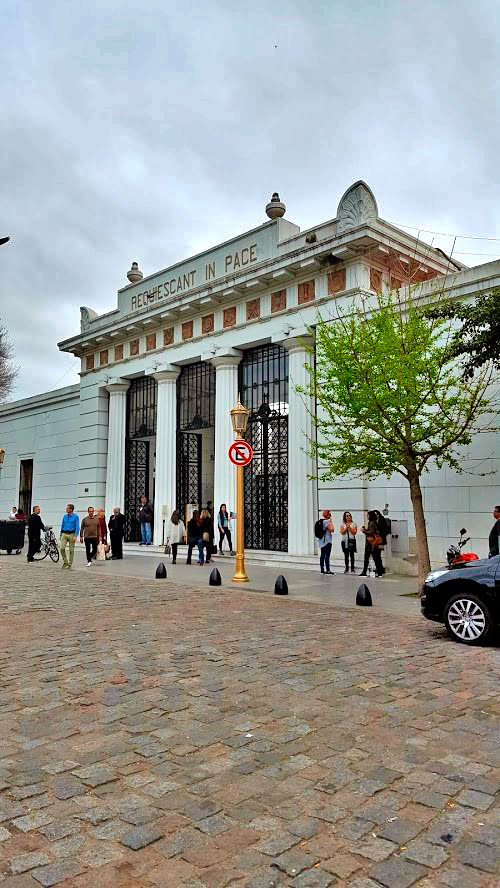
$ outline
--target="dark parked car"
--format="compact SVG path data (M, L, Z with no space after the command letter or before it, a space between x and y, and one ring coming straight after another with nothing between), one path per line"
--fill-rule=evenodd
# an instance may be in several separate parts
M450 569L444 568L432 571L427 577L421 591L421 613L428 619L445 623L449 634L456 641L470 645L483 643L492 639L498 629L500 622L500 555L489 559L471 561Z

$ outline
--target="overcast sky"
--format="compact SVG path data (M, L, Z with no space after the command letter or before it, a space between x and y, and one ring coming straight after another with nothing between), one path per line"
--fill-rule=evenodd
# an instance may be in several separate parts
M100 312L113 308L131 261L137 258L145 275L265 221L264 205L276 189L287 204L287 217L304 228L333 217L342 192L357 179L364 178L375 192L381 216L394 223L442 232L500 237L498 180L499 129L497 112L499 4L494 0L385 0L300 0L246 3L182 0L1 0L0 13L2 40L2 110L0 116L0 234L11 234L11 243L0 248L0 314L10 333L21 370L14 395L18 398L78 381L78 361L57 351L57 341L79 332L79 305L88 305ZM455 250L458 259L472 266L500 256L500 241L458 239ZM453 238L422 235L449 251Z

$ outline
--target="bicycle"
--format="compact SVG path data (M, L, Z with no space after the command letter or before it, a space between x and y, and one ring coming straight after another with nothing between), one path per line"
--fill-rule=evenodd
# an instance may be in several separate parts
M40 550L33 556L35 560L42 560L49 556L53 562L58 563L60 554L58 548L55 535L51 526L45 526L45 537L41 544Z

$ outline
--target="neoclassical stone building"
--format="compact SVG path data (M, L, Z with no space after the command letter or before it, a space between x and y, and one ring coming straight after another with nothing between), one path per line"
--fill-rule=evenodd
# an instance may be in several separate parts
M366 184L358 181L342 195L335 217L306 231L284 218L285 208L275 194L266 208L268 220L211 250L144 277L135 262L129 271L127 285L118 291L116 309L100 316L88 307L81 308L80 331L58 346L81 359L80 384L0 407L0 445L7 451L0 475L0 505L5 513L20 499L26 507L40 500L46 520L56 523L68 500L74 500L78 509L105 504L107 516L117 504L125 512L127 540L138 540L137 507L142 493L154 502L154 542L162 542L165 523L174 507L223 502L235 509L235 473L226 455L233 437L229 413L239 395L251 412L247 436L256 454L245 475L245 536L248 549L305 558L315 555L313 527L320 508L332 507L337 524L344 508L359 514L367 507L387 508L391 517L407 523L411 546L412 518L408 492L400 479L371 482L339 480L325 485L309 479L317 472L304 450L305 434L311 434L310 405L295 389L307 379L306 365L313 359L304 342L318 315L333 316L336 301L349 302L357 295L419 283L423 291L444 290L462 299L500 284L500 261L470 269L380 218L374 195ZM485 549L491 498L500 501L498 481L481 482L472 472L476 461L491 460L492 470L500 465L499 443L488 439L468 454L472 470L465 481L444 470L430 474L425 482L424 497L433 558L439 559L460 525L474 522L477 549Z

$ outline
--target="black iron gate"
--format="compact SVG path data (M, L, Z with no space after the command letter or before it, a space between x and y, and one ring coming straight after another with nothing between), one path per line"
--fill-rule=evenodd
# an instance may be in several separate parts
M150 453L151 441L142 439L154 438L156 433L157 383L153 377L143 376L133 380L127 393L127 431L125 455L125 541L136 542L141 539L138 517L140 498L143 494L153 499L153 492L150 486Z
M138 515L140 498L149 487L149 464L150 442L132 439L126 441L126 465L125 514L125 540L131 542L137 542L141 540L141 533Z
M215 423L215 368L207 362L198 362L183 367L177 381L177 507L184 518L187 503L195 503L201 507L202 470L202 436L196 432L209 428L213 428Z
M271 344L246 351L240 366L240 391L243 404L250 409L250 414L246 436L254 451L253 461L245 470L245 546L249 548L280 551L287 551L288 547L288 353L282 348Z

